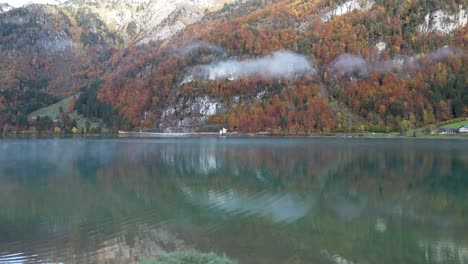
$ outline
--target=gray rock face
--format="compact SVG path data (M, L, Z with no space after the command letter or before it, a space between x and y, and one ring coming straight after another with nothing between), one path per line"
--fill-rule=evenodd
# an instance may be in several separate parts
M458 13L450 13L446 11L440 10L433 11L426 15L424 23L419 26L419 30L422 32L438 32L444 34L448 34L456 29L464 27L468 22L468 10L463 8L460 4Z
M85 9L99 17L108 28L119 34L122 39L128 44L134 43L141 44L146 44L155 40L164 40L172 36L183 29L187 26L201 20L205 10L215 10L221 8L224 3L234 2L236 0L221 1L223 0L127 0L71 0L65 4L65 8L75 15Z
M200 130L206 130L206 126L209 116L225 113L227 110L227 105L223 102L217 99L205 96L186 100L187 101L182 100L176 105L172 105L168 107L163 111L160 122L160 128L167 132L192 132Z

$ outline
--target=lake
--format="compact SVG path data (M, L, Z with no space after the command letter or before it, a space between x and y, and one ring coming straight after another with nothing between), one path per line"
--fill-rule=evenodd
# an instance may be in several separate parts
M255 138L249 139L209 138L171 139L0 139L0 263L62 262L67 263L136 263L140 260L167 251L191 249L225 255L242 263L468 263L468 140L293 138Z

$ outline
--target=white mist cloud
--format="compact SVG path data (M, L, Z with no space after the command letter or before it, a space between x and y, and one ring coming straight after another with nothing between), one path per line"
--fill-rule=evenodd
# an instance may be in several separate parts
M412 69L419 69L422 65L421 61L422 59L434 62L441 60L448 57L464 57L468 55L461 49L448 46L444 46L429 54L415 57L406 57L402 56L392 60L376 61L368 61L359 55L343 54L339 56L326 67L329 73L336 77L348 76L353 75L364 78L368 76L371 71L376 71L384 73L389 72L402 73L407 72Z
M195 51L200 50L208 50L212 51L212 52L222 56L226 55L224 49L221 48L217 46L204 42L196 42L189 45L188 45L181 49L176 52L178 55L185 56Z
M328 71L333 74L341 76L345 75L356 74L360 76L367 76L369 72L369 63L365 59L360 56L353 55L349 54L343 54L338 56L335 60L328 65Z
M466 56L465 52L462 50L458 48L447 46L443 46L445 47L440 48L432 53L428 55L428 58L432 60L439 60L448 57L452 56L455 57L461 57Z
M197 78L214 80L219 79L233 79L258 75L268 78L292 78L298 75L302 75L314 73L314 70L311 64L306 57L296 53L288 51L275 51L271 55L255 59L241 60L227 60L213 63L206 65L198 65L192 70L192 74Z

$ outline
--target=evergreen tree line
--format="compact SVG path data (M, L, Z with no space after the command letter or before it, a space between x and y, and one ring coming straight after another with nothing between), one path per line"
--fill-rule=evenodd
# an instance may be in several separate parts
M74 108L77 112L85 117L90 118L97 118L101 119L104 123L108 127L115 132L121 129L129 130L130 126L130 122L120 115L117 111L112 109L111 106L102 103L98 100L97 95L98 91L102 84L102 80L95 80L81 89L81 93L75 104Z

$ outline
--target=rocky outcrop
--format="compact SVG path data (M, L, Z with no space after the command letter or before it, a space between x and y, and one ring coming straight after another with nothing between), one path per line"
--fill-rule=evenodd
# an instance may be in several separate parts
M445 34L448 34L456 29L464 27L468 22L468 10L460 6L458 13L450 13L446 11L441 10L437 10L433 12L428 13L425 17L425 22L418 27L421 32L437 32Z
M330 11L326 13L322 16L322 21L325 22L329 21L332 17L344 15L355 10L368 10L372 7L375 2L372 0L352 0L344 3L338 6Z
M160 127L165 132L192 132L200 130L207 130L205 126L210 116L224 113L228 110L226 104L217 99L207 96L202 97L198 97L186 100L182 100L176 105L172 105L166 108L162 113Z
M215 10L221 8L226 1L216 0L159 0L155 1L151 0L73 0L66 3L64 7L75 15L84 10L92 12L98 17L111 29L119 34L125 41L128 44L136 43L141 44L146 44L155 40L164 40L172 36L189 25L201 20L206 10Z

